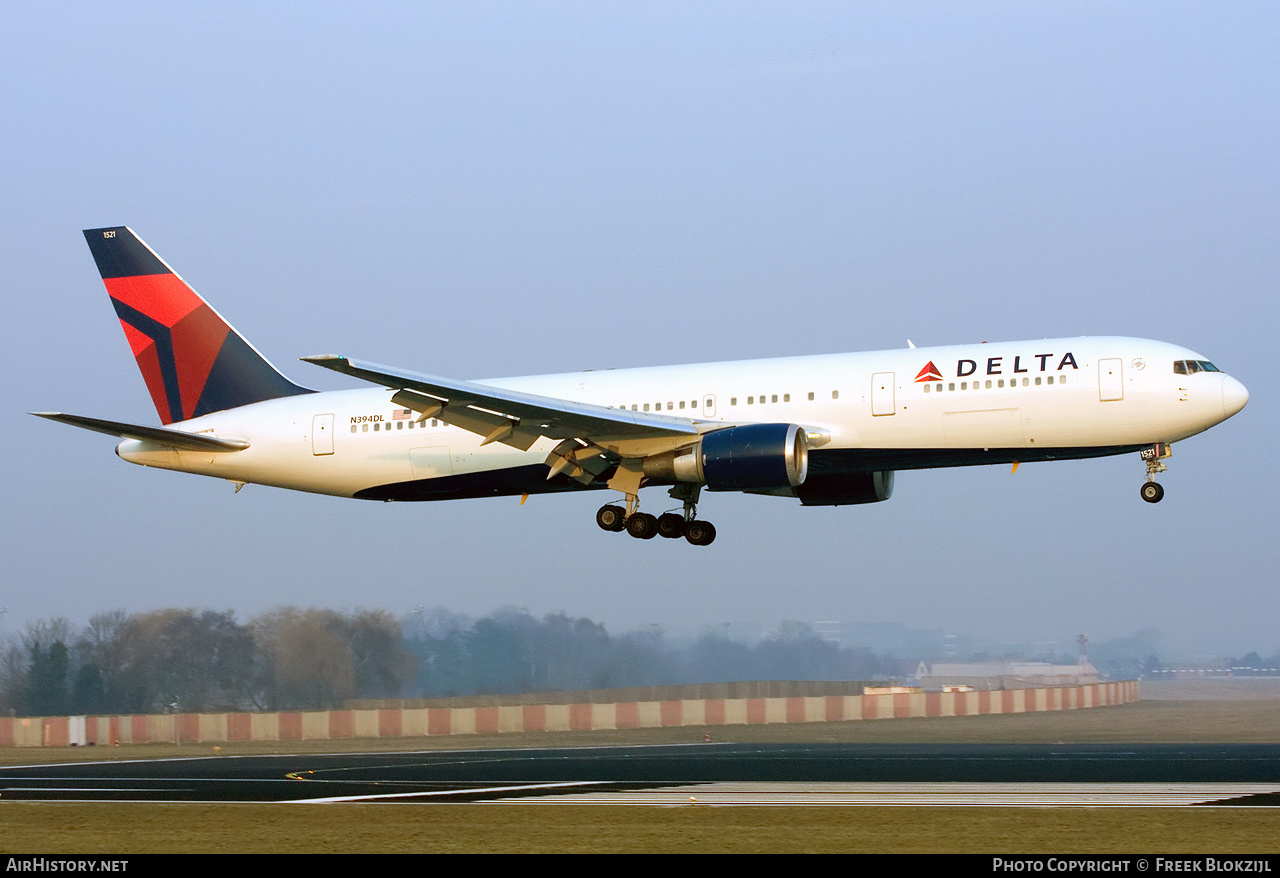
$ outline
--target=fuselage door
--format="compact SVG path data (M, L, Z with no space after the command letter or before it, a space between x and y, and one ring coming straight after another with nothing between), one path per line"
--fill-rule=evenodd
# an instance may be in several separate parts
M895 373L889 372L875 373L872 377L871 400L872 416L886 416L895 414L896 409L895 400Z
M1100 401L1118 401L1123 399L1122 362L1120 358L1100 359L1098 365L1099 395Z
M702 417L714 417L716 409L716 397L713 395L705 395L703 398L703 408Z
M334 448L333 432L334 426L334 414L329 413L325 414L318 414L313 417L312 435L313 449L313 454L317 456L334 454Z

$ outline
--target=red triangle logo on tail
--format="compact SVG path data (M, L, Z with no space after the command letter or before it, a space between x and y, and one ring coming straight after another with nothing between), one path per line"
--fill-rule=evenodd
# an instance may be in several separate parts
M920 371L914 380L915 383L934 381L941 381L943 376L931 360Z

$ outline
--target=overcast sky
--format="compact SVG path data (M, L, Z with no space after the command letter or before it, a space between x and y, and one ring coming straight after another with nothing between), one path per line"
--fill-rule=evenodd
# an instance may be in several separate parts
M179 605L235 610L241 619L280 603L405 612L419 605L481 615L503 605L592 617L616 631L654 623L679 633L710 625L748 637L777 620L890 621L1012 641L1100 640L1158 626L1171 653L1280 650L1275 463L1261 452L1280 429L1265 373L1275 345L1280 248L1280 8L1273 3L295 3L121 3L6 3L0 11L0 225L7 318L3 323L4 633L32 619ZM602 533L592 517L608 493L390 505L305 495L131 466L113 456L113 440L25 415L53 409L144 424L158 421L79 231L127 223L290 377L323 390L358 384L295 360L328 351L463 378L902 347L1082 335L1146 336L1189 346L1247 384L1253 399L1238 417L1175 447L1160 506L1139 500L1144 465L1137 458L902 473L887 504L814 510L780 498L705 494L699 511L720 530L712 548Z

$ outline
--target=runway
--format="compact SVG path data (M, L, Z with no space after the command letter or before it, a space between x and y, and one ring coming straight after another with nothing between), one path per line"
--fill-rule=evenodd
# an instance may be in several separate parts
M967 805L1024 807L1115 806L1280 805L1280 745L1058 745L696 744L683 745L326 755L229 756L155 761L108 761L0 768L0 804L6 801L371 802L396 803L505 802L671 806L820 806Z

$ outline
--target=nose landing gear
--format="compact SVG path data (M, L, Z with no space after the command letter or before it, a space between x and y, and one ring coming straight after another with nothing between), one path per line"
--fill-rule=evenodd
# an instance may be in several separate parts
M1166 443L1157 443L1141 451L1141 456L1146 465L1147 481L1141 486L1140 493L1143 500L1149 503L1158 503L1164 498L1164 487L1155 481L1156 475L1166 471L1167 467L1162 461L1172 455L1171 446Z

